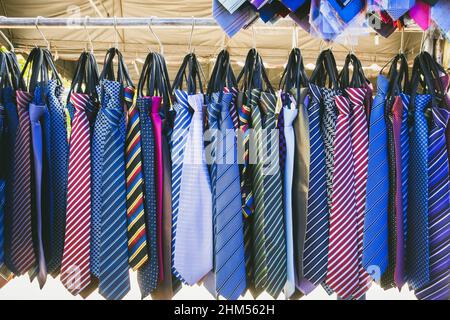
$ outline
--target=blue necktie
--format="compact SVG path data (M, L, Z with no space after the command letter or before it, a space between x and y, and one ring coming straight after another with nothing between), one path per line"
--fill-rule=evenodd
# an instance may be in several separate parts
M100 260L99 293L107 299L115 300L122 299L130 289L128 258L128 245L126 211L126 193L125 160L124 150L125 146L124 125L125 127L123 108L121 101L121 83L104 80L104 91L107 104L103 111L107 122L107 134L104 147L102 173L102 203L100 249Z
M409 284L414 289L420 288L430 280L429 263L428 218L428 205L429 201L428 184L428 126L424 111L431 101L431 96L428 94L416 94L413 113L414 120L410 135L410 163L409 180L408 203L408 227L407 250L407 260L406 265Z
M408 178L409 168L410 148L410 144L408 118L408 111L410 99L410 96L404 93L400 93L403 105L402 122L400 132L401 153L402 169L402 195L403 217L404 239L407 239L407 223L408 201ZM406 240L405 242L405 250L406 248Z
M67 188L68 166L69 149L66 125L66 116L65 111L60 99L64 89L54 80L49 80L47 87L46 97L50 120L50 145L46 148L50 150L50 167L51 165L50 189L52 202L50 211L52 215L52 225L50 233L51 237L50 261L48 267L49 272L54 274L59 272L61 263L64 243L66 206L67 200Z
M6 166L5 157L0 158L0 268L1 270L4 263L4 216L6 201ZM3 155L7 151L4 137L5 125L5 110L4 106L0 103L0 150Z
M429 233L430 255L430 282L414 292L418 298L422 300L448 300L450 292L450 275L449 271L450 263L449 229L450 221L450 190L449 167L445 133L449 118L449 111L443 108L437 107L432 107L432 113L431 126L429 134L428 159L429 195L428 211L429 215Z
M158 272L157 229L156 188L155 175L155 146L153 126L150 116L152 99L147 97L137 99L137 105L139 112L141 127L141 141L143 160L142 158L144 182L144 196L145 200L144 205L146 216L148 247L148 253L149 259L138 271L138 282L141 292L142 297L146 297L156 288L158 281Z
M215 277L214 287L217 294L234 301L242 294L246 287L246 280L244 252L243 225L243 217L241 213L241 200L239 170L237 162L237 147L233 123L230 115L229 108L232 97L232 93L225 93L220 97L220 93L214 93L208 107L208 117L209 129L212 130L213 138L211 156L213 161L210 166L212 190L214 246L214 267L212 272ZM232 139L233 143L228 142Z
M176 278L180 279L180 276L175 268L173 264L174 258L176 239L176 234L178 215L180 210L179 206L181 182L181 178L183 166L183 160L187 137L187 132L188 132L192 117L192 113L187 102L187 98L183 92L176 90L177 100L173 107L175 114L174 125L170 143L172 163L172 211L173 209L172 218L172 273Z
M305 242L305 249L303 254L304 278L303 282L309 282L311 286L302 285L302 289L307 293L325 279L327 270L328 242L329 210L327 202L327 192L326 169L324 144L320 127L320 107L321 95L320 90L315 84L310 84L311 101L308 106L310 141L310 176L308 198L307 221L307 228ZM308 286L311 289L307 290Z
M383 75L378 75L378 93L374 100L370 114L369 131L368 170L366 204L366 214L364 224L363 253L363 266L374 279L378 281L387 267L388 261L388 203L389 181L388 151L387 144L387 131L384 112L386 99L386 95L389 83Z
M6 163L6 170L7 174L6 179L6 203L4 215L4 261L6 268L18 275L18 271L15 267L11 259L12 245L11 241L12 223L13 174L14 152L13 153L16 138L18 123L18 117L15 100L15 95L13 89L10 87L5 87L2 92L6 116L5 121L5 142L6 150L10 150L6 155L5 159Z

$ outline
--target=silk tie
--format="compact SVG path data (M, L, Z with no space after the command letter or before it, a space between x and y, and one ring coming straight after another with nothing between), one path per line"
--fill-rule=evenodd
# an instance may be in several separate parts
M304 277L301 281L301 290L306 294L310 293L317 285L325 279L327 270L328 252L328 245L329 209L327 201L327 185L326 168L325 149L322 131L320 125L320 113L321 95L320 88L313 84L309 84L311 99L308 108L309 129L310 151L310 164L308 196L306 236L305 239L305 248L303 254L303 265Z
M402 161L401 138L401 131L403 112L403 104L401 96L396 96L391 111L392 115L393 135L395 162L396 181L395 184L395 211L396 237L395 260L395 265L393 275L393 285L399 288L403 287L404 281L404 247L405 249L403 222L404 224L402 185Z
M425 285L430 279L429 266L428 214L429 195L428 192L428 173L427 169L428 153L428 127L424 112L431 100L430 94L417 94L415 98L415 107L413 112L414 118L414 124L410 134L410 159L409 176L408 205L408 225L407 258L408 282L413 289L418 289Z
M359 282L358 239L358 217L356 212L354 157L352 147L350 116L350 105L348 99L342 96L336 96L336 103L338 114L336 125L336 135L334 141L334 156L333 197L330 215L330 224L329 253L327 275L327 285L338 294L338 296L344 299L351 297L358 287Z
M263 162L264 186L264 203L265 201L264 225L266 237L266 248L267 282L265 286L266 291L273 297L277 298L285 284L287 275L286 264L286 247L285 224L282 195L282 183L279 168L279 135L276 126L276 95L262 91L261 96L261 109L264 116L263 127L263 144L268 147L262 150L262 157L257 160Z
M87 114L87 110L91 104L90 97L86 94L72 92L70 99L75 111L72 127L72 131L69 148L69 162L68 181L67 208L66 229L62 263L61 270L61 280L64 286L75 296L90 284L90 253L91 211L91 171L90 126Z
M128 125L126 141L126 168L127 202L128 238L129 261L130 265L134 271L138 270L148 259L148 254L144 205L144 182L142 168L141 128L138 109L134 101L128 111Z
M47 103L50 119L50 162L51 173L50 178L52 206L52 225L50 233L51 250L50 251L50 261L48 267L49 272L54 275L58 274L61 264L63 252L66 217L68 174L69 148L67 122L71 120L67 118L64 106L62 104L61 99L64 89L56 80L49 80L46 93Z
M414 6L415 0L389 0L384 6L386 10L392 18L393 20L397 20L402 16L407 13L409 9L413 6Z
M162 223L163 215L162 211L163 201L163 179L162 148L162 120L159 114L160 109L161 105L162 99L161 97L152 97L152 106L151 117L153 124L155 139L156 170L155 170L157 202L156 201L157 215L157 222L158 252L159 274L159 278L161 281L164 277L164 272L162 262L163 262L162 233Z
M284 193L283 197L286 226L287 272L287 281L284 287L284 291L287 298L291 297L295 292L296 287L295 274L295 264L294 245L292 209L292 188L294 175L295 137L293 124L298 114L298 110L296 107L294 100L289 107L282 108L283 122L279 129L283 131L283 135L285 139L285 160L283 186Z
M28 108L31 101L32 97L28 92L22 91L16 91L17 103L17 110L19 118L19 123L14 151L14 184L12 226L11 242L12 262L20 275L25 273L33 267L36 261L33 245L32 232L32 225L31 164L31 129Z
M229 110L232 98L232 93L214 93L208 106L208 122L213 138L211 146L211 162L210 167L212 191L214 245L214 268L208 280L212 280L216 293L229 300L236 300L244 291L246 287L246 280L244 250L243 217L241 211L241 196L240 191L239 168L237 162L237 148L233 123Z
M373 104L370 114L368 157L368 167L366 204L365 213L362 264L367 271L377 282L387 267L388 261L388 202L389 180L388 154L387 143L387 132L384 114L386 92L388 88L388 80L382 75L378 75L378 92Z
M4 232L5 228L4 223L5 212L6 202L6 174L7 176L6 167L6 159L0 159L0 269L2 269L5 261L4 248ZM6 115L4 106L0 103L0 149L3 155L7 151L6 146L5 131L6 133Z
M121 85L117 82L105 80L103 86L107 105L103 111L107 122L107 132L103 155L102 178L102 203L100 249L100 260L99 293L108 300L115 300L122 299L130 289L128 266L128 248L126 210L126 192L125 161L124 156L125 144L124 129L120 127L124 125L123 105L120 103Z
M174 262L175 251L177 236L177 226L180 209L180 195L181 181L187 137L192 118L192 112L187 102L186 94L181 91L176 91L177 97L177 102L173 106L175 113L174 125L172 134L170 148L171 146L172 170L172 212L173 210L172 220L172 272L176 278L182 280L180 275L175 267Z
M29 274L32 280L36 274L41 289L46 281L47 271L46 258L44 253L43 232L43 203L43 173L44 162L43 127L42 125L44 113L46 112L46 106L43 101L40 101L41 92L41 88L37 86L35 93L35 101L29 104L29 111L31 131L33 162L33 175L34 181L33 185L35 218L35 222L34 224L36 228L35 237L35 250L37 261L36 268Z
M184 281L190 285L195 284L213 268L213 239L211 189L208 170L206 163L203 141L203 94L188 95L178 89L177 98L179 103L187 104L194 111L190 125L183 158L183 169L180 189L179 210L176 229L176 238L174 257L174 267Z
M353 299L361 299L370 286L371 280L369 275L364 269L362 264L364 223L366 199L366 187L368 171L368 126L364 103L367 90L366 88L346 88L346 92L350 102L351 110L351 125L352 147L354 156L356 209L358 227L357 231L358 239L359 284L358 289L353 295Z
M159 268L158 265L157 217L155 178L155 140L152 122L150 116L152 105L152 97L144 97L137 100L141 126L141 137L143 160L144 188L144 206L146 214L148 250L149 258L148 262L144 264L138 272L138 282L141 292L143 298L147 296L154 291L158 283Z
M421 300L448 300L450 292L449 281L450 281L449 264L450 253L449 250L449 231L448 226L450 222L450 189L448 157L446 147L445 131L449 118L449 111L443 108L433 106L431 123L429 135L428 157L429 191L429 234L430 256L430 280L426 285L415 291L416 296Z

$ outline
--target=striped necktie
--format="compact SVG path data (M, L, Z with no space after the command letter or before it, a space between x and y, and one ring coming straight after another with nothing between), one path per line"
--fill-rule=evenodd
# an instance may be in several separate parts
M307 212L307 221L305 243L305 248L303 254L303 267L304 279L301 280L301 289L305 294L309 293L321 282L325 279L327 270L328 250L328 243L329 209L327 201L327 190L326 169L325 148L320 125L320 111L321 95L320 88L313 84L309 84L310 90L311 100L308 106L309 129L310 151L310 167Z
M6 174L7 176L6 167L6 159L0 159L0 269L2 269L5 260L4 249L4 216L6 204ZM0 149L3 154L7 153L6 145L6 141L5 137L4 132L6 132L5 111L4 105L0 104Z
M418 289L424 286L430 280L429 259L428 218L428 206L429 202L428 185L428 127L427 120L425 116L425 110L430 103L432 97L428 94L417 94L415 98L415 107L413 112L414 118L414 123L410 135L410 161L409 180L408 203L408 225L407 258L408 281L412 289Z
M75 296L90 284L90 243L91 221L91 165L90 134L90 126L87 114L88 105L91 104L90 97L86 94L77 93L73 92L70 98L75 110L69 149L68 193L67 194L67 210L66 229L64 247L61 270L61 280L64 286Z
M264 201L265 203L264 224L266 239L266 249L267 281L265 287L266 290L272 297L277 298L287 281L286 256L285 217L284 215L282 193L282 184L279 166L279 136L276 124L276 95L262 91L261 96L261 110L264 115L263 128L263 144L268 147L261 150L262 157L257 160L262 161L263 165L264 185Z
M180 279L181 277L174 265L175 248L176 244L178 216L180 211L180 197L181 179L183 167L186 143L187 141L187 135L192 118L192 114L186 99L185 93L181 91L176 91L177 101L173 106L175 113L174 125L170 143L172 163L172 208L173 212L172 219L172 272L176 278Z
M229 108L233 96L229 93L220 94L214 93L211 101L208 105L208 123L213 137L211 153L211 163L210 168L212 192L214 247L214 266L213 270L214 286L216 293L229 300L235 300L243 293L246 287L246 280L244 252L243 221L241 210L241 196L240 191L239 168L237 164L237 148L233 124ZM229 139L233 139L231 145Z
M58 84L56 80L49 80L47 87L47 103L50 120L50 162L51 173L50 177L52 204L52 225L50 233L51 240L50 261L48 267L49 272L55 275L59 272L61 265L63 253L66 217L68 177L69 147L67 127L67 121L71 122L66 116L65 109L61 102L61 96L64 90L62 86Z
M358 227L357 231L358 241L359 284L357 291L353 293L353 299L361 299L365 293L369 288L371 283L371 279L369 275L364 269L362 264L364 223L366 199L366 186L368 170L368 126L364 103L367 90L366 88L346 88L346 92L350 102L351 108L351 125L352 147L354 156L355 188L357 223Z
M421 300L448 300L450 295L450 277L449 268L450 254L449 231L448 227L450 223L450 192L449 167L445 133L449 118L449 111L443 108L437 107L432 107L432 113L431 126L429 134L428 159L428 179L429 201L428 205L429 219L430 268L430 280L426 285L415 291L416 296Z
M364 227L363 250L363 266L376 281L379 281L381 276L387 267L388 261L388 205L389 175L386 122L385 121L384 110L386 93L388 88L388 80L382 75L378 75L378 93L374 100L370 115L368 159L368 168L367 189Z
M154 291L158 283L158 276L159 272L158 268L157 233L157 216L155 178L155 143L153 125L150 116L152 104L152 97L144 97L138 98L137 103L139 113L141 128L141 143L143 159L144 195L144 205L146 217L147 232L148 250L149 259L138 271L138 282L143 299Z
M359 282L358 239L357 233L358 229L358 217L356 212L354 160L352 146L350 116L350 108L349 101L344 96L337 96L335 101L338 111L338 115L336 125L336 135L334 141L334 165L333 186L333 197L330 215L329 248L329 253L327 275L326 281L328 286L338 294L338 296L344 299L351 297L358 287Z
M142 169L141 129L139 115L139 110L134 102L128 110L128 124L126 142L126 162L127 208L129 261L131 268L135 271L141 267L148 259L148 254L144 205L144 183Z
M19 123L14 151L14 184L12 226L11 242L12 262L19 274L23 274L32 268L36 261L33 245L32 232L32 215L31 172L31 128L28 107L33 97L28 92L22 91L16 91L17 103L17 110L19 118Z
M122 106L120 102L121 92L121 83L110 81L105 81L104 88L107 104L103 111L107 122L107 133L104 147L102 173L102 203L100 249L100 260L99 293L108 300L115 300L122 299L130 289L128 266L128 246L126 212L126 186L124 149L125 151L125 141L121 127L124 118Z
M174 266L179 275L187 284L192 285L199 281L213 269L213 243L211 190L210 181L204 150L203 133L203 94L187 95L187 93L178 91L177 99L179 103L187 104L194 111L190 125L183 158L183 169L180 189L179 210L176 229L176 238L174 256Z

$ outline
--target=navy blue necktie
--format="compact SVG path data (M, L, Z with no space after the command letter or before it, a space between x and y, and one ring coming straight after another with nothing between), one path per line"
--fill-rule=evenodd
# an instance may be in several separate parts
M4 262L4 217L6 201L6 167L5 168L6 163L4 158L7 158L3 156L0 160L0 269L2 269ZM0 151L3 155L7 151L5 147L4 139L5 123L5 110L4 106L0 103Z

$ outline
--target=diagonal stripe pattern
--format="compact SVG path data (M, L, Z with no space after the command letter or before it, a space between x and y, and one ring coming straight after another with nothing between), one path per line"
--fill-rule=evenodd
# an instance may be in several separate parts
M86 113L91 103L90 97L86 94L72 92L71 99L75 111L70 142L68 182L67 207L66 228L63 254L61 270L61 280L63 284L72 294L76 295L90 284L90 243L91 221L91 172L90 125Z
M127 197L126 201L127 207L128 239L129 263L134 272L141 267L148 259L148 254L145 217L144 204L144 182L142 170L141 128L139 116L139 111L135 103L132 103L128 111L128 123L125 154L126 154L126 177Z
M13 199L12 230L11 238L12 248L11 246L12 255L11 259L19 274L24 274L33 267L36 261L33 245L32 232L32 210L31 177L31 129L28 108L33 96L27 92L18 90L16 93L17 105L17 111L19 118L19 123L14 150L14 166Z
M328 286L342 298L347 299L354 293L357 288L359 283L358 238L357 234L358 222L356 210L354 160L352 146L350 122L350 107L348 99L343 96L337 96L335 101L339 113L337 118L336 127L336 135L334 141L334 154L333 199L330 213L329 250L327 277L326 282Z

